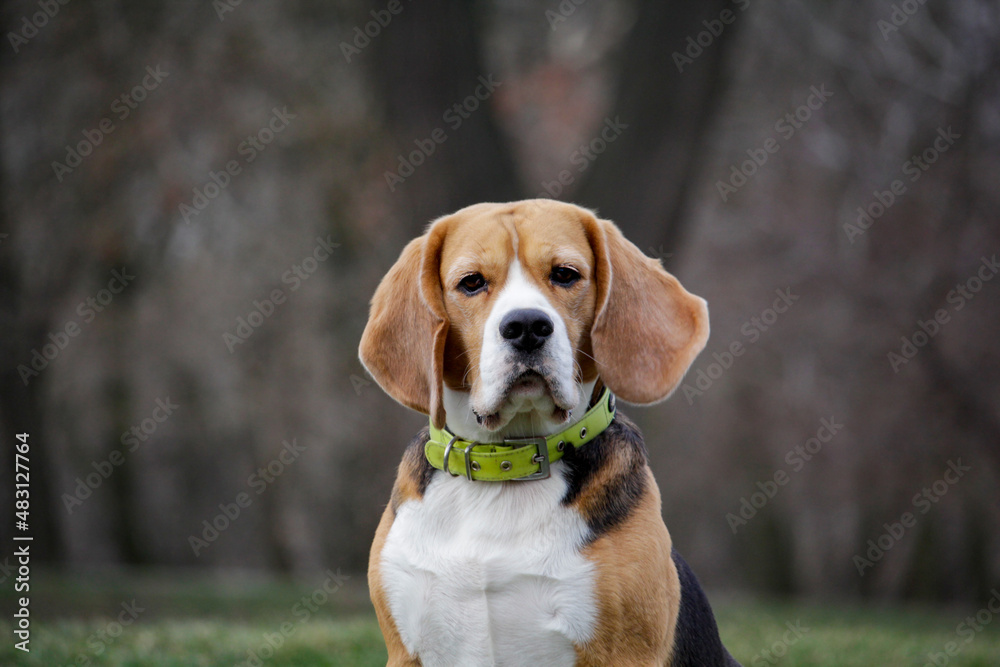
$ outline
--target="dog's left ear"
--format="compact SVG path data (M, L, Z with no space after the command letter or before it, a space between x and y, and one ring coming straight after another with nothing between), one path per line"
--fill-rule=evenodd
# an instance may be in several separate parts
M443 428L445 424L445 412L442 399L443 357L449 322L444 306L439 275L440 255L447 222L439 221L434 224L425 235L410 242L379 285L372 299L369 319L361 339L359 356L364 366L384 390L401 404L430 416L436 427Z
M676 387L697 355L705 346L709 333L707 302L685 290L674 276L665 271L657 260L647 257L609 221L597 220L590 226L591 243L595 254L597 293L596 312L591 334L593 351L602 380L620 398L630 403L649 404L665 399Z

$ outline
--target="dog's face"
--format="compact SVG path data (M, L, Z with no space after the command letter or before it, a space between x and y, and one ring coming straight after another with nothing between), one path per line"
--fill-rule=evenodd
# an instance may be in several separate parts
M467 394L465 405L484 429L498 431L518 415L531 414L549 423L565 422L582 399L582 386L598 377L625 401L650 404L669 395L708 338L708 317L704 301L686 292L676 280L624 238L612 223L596 219L588 210L549 200L533 200L508 204L478 204L434 222L426 234L410 243L377 290L361 345L361 360L383 388L403 404L431 415L438 427L445 423L444 392Z
M444 358L443 378L447 389L470 392L470 407L483 427L493 431L505 425L518 413L532 412L559 423L565 421L580 400L580 384L596 377L590 338L596 302L594 255L577 210L567 207L548 207L534 216L529 205L505 211L488 206L471 208L444 223L439 274L445 309L450 323Z

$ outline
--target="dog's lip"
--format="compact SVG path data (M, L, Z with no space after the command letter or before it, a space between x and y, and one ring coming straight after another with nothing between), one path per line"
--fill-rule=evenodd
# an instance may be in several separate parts
M542 374L535 370L529 369L514 378L509 385L509 390L527 387L534 385L541 385L546 388L549 388L550 383Z
M485 426L499 420L501 413L512 398L522 395L534 393L553 395L552 385L542 373L537 370L529 368L513 376L509 380L498 405L492 410L488 409L483 411L473 410L479 424Z
M575 403L559 392L557 380L544 369L522 366L518 372L508 375L505 388L496 404L489 406L480 405L472 408L479 425L490 430L495 430L506 421L504 415L509 418L512 406L523 405L525 400L532 402L547 396L552 402L557 421L562 422L568 418Z
M505 402L513 397L536 394L540 396L547 394L555 400L555 388L552 379L536 369L528 369L515 376L509 381L503 394Z

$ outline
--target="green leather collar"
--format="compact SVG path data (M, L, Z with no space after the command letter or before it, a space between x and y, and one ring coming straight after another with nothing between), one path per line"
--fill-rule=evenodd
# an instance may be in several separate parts
M614 420L616 404L614 396L606 387L595 405L589 409L582 419L561 432L545 437L510 438L498 443L479 443L461 439L447 430L430 426L430 439L425 445L425 457L434 468L447 471L454 476L465 476L472 481L518 481L548 478L550 464L562 458L567 446L581 447L602 433ZM449 463L445 469L445 459Z

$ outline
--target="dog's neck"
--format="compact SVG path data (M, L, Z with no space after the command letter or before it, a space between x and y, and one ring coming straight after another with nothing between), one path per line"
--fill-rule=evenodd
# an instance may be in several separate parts
M443 402L447 416L447 427L454 434L465 440L472 442L493 443L500 442L505 438L514 438L551 435L567 428L584 417L587 411L597 380L578 384L580 398L567 421L557 422L548 414L542 414L538 411L530 409L516 414L508 423L496 431L491 431L480 426L470 404L470 393L451 389L445 386L443 393Z

